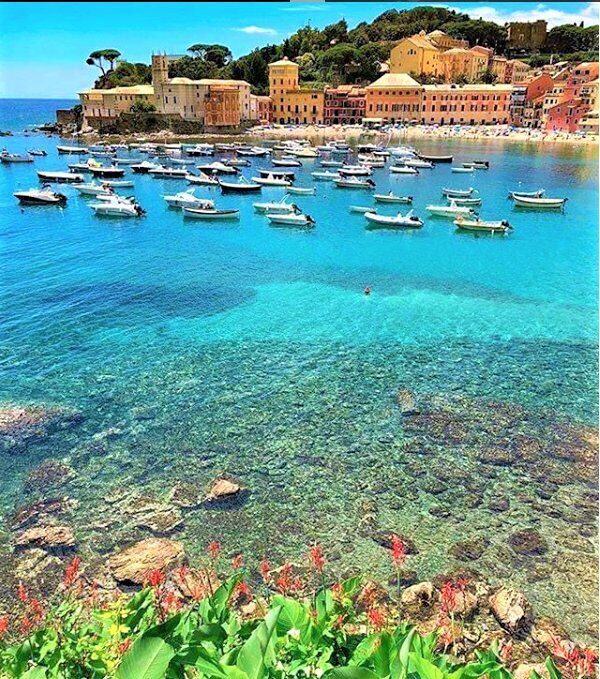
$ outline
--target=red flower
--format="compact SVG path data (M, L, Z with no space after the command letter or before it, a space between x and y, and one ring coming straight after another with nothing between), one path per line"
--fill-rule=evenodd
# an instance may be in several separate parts
M234 596L235 598L245 600L249 600L252 598L252 594L250 588L246 582L242 580L236 586Z
M459 591L464 593L466 590L468 586L470 581L465 577L459 577L455 582L455 586Z
M28 600L28 593L25 587L22 582L19 582L19 583L17 587L17 595L19 599L22 603L26 603Z
M163 571L159 569L154 569L148 573L147 578L148 584L155 588L159 587L165 580L165 575Z
M269 562L265 557L261 562L259 567L259 571L264 583L268 583L271 579L271 567Z
M33 611L35 621L38 623L44 618L44 611L42 606L38 599L35 598L31 598L30 602L30 606L32 613Z
M7 616L2 616L4 617L0 617L0 639L4 637L9 628L9 617Z
M385 627L386 623L386 619L382 612L377 608L370 608L367 613L367 617L369 622L375 630L379 631Z
M323 551L320 545L316 544L309 550L309 559L312 567L317 573L322 573L326 562Z
M448 614L452 612L456 605L456 590L454 585L450 580L444 583L441 589L441 606L443 611Z
M182 606L182 601L173 591L169 590L170 591L165 592L161 599L160 604L161 607L164 612L175 612L179 611Z
M238 553L232 560L232 566L233 570L239 570L243 567L244 563L244 558L242 553Z
M65 588L69 588L77 578L79 571L81 560L78 556L75 556L68 565L65 571L63 578L63 584Z
M187 576L189 575L190 571L189 567L185 565L183 565L176 570L176 574L179 580L182 581L186 580Z
M391 548L392 560L396 568L399 569L403 567L406 560L407 553L407 549L406 544L395 534L391 536Z
M32 623L30 619L27 615L24 615L22 619L21 618L20 628L20 632L24 635L28 634L32 627Z
M595 676L596 672L594 667L598 660L598 655L594 649L589 648L580 649L579 656L576 665L577 673L582 677L590 677Z
M292 581L290 584L290 591L293 592L300 592L303 588L303 584L302 580L300 576L296 576Z
M291 573L292 575L292 565L289 563L285 563L281 568L278 577L276 578L275 585L278 590L281 594L286 594L291 590L292 582Z
M126 639L126 640L119 644L118 649L119 654L124 654L130 647L132 643L131 639Z
M212 541L208 546L208 551L210 558L214 561L218 559L221 549L221 544L217 541Z

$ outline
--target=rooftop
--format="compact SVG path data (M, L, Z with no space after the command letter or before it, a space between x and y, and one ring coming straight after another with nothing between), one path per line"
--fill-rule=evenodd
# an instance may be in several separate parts
M464 91L479 91L484 90L498 92L510 92L514 87L510 84L469 84L461 85L449 83L448 84L432 85L424 85L422 86L425 91L453 91L457 90Z
M422 86L419 83L406 73L386 73L376 81L366 86L366 89L388 88L393 87L402 87L417 88Z
M127 94L150 95L154 95L154 87L148 83L147 85L123 86L107 89L99 89L91 88L78 93L81 94L86 94L100 96L104 94Z
M285 57L280 60L273 62L270 63L269 66L285 66L290 65L297 66L299 65L292 61L287 57Z

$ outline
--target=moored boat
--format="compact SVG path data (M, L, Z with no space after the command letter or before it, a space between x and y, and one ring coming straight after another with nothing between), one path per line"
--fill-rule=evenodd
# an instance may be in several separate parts
M464 167L466 166L457 167L453 166L452 168L451 166L451 172L454 173L473 173L475 168L471 167Z
M0 153L0 162L7 164L14 163L29 163L33 162L33 157L30 155L24 155L5 152Z
M104 195L111 195L115 192L113 189L102 184L93 183L86 183L78 184L74 187L80 194L85 195L93 196Z
M300 214L267 214L267 217L270 223L276 225L283 225L298 228L314 228L316 223L311 216L302 213Z
M371 189L375 188L376 184L370 179L360 179L356 177L343 177L334 181L338 188L365 189Z
M239 219L239 210L231 209L218 209L214 208L210 209L197 208L193 207L183 207L182 210L184 217L188 217L196 219L213 220L220 220Z
M175 168L164 166L159 166L149 170L148 174L154 177L166 179L184 179L188 173L187 168Z
M423 169L431 169L435 166L431 161L421 158L407 158L404 162L404 166Z
M169 207L175 207L179 208L186 207L194 207L204 209L214 209L214 201L207 199L198 197L194 195L194 189L189 189L189 190L170 195L163 195L163 198Z
M505 233L512 229L512 227L507 220L497 221L485 221L478 218L470 218L459 217L454 220L454 224L460 229L473 232L496 233Z
M419 173L418 169L414 167L406 166L408 165L394 165L390 167L390 172L396 174L418 175Z
M453 197L451 198L457 197L461 198L462 197L469 197L476 191L471 187L467 189L460 189L442 188L442 194L448 197Z
M311 175L314 179L319 180L327 181L340 179L340 175L336 172L326 171L316 171L311 173Z
M42 157L47 156L47 152L45 150L41 149L28 149L27 153L32 156L38 156Z
M434 215L448 218L467 217L475 214L474 210L466 206L459 206L452 200L449 205L429 205L425 207L427 211Z
M140 217L145 215L145 210L136 202L129 199L123 199L116 197L111 197L111 199L102 201L97 203L92 203L90 206L94 211L96 215L102 216L119 217Z
M131 180L120 180L108 180L102 181L103 185L108 186L114 188L129 188L134 186L134 182Z
M514 196L514 202L516 206L522 207L542 209L559 209L563 208L568 199L566 198L552 198L536 197Z
M372 174L372 170L368 166L350 165L345 165L338 170L339 175L343 177L352 177L369 176Z
M513 191L509 193L509 198L513 199L517 197L535 198L539 198L543 197L545 193L545 189L540 189L536 191L527 192L519 191Z
M241 172L236 167L230 166L220 162L216 161L215 162L208 164L196 166L200 171L206 174L238 174Z
M266 186L281 187L288 187L292 185L292 183L290 180L280 176L276 176L269 172L266 176L252 177L252 181L258 184Z
M155 163L146 160L140 163L136 164L130 166L133 172L137 174L148 174L152 170L161 167Z
M57 145L56 149L59 154L76 154L80 155L89 153L88 148L86 147L82 147L62 145Z
M423 160L432 162L433 163L451 163L453 160L453 155L436 155L424 154L420 153L419 156Z
M447 197L448 201L452 201L459 205L470 206L474 206L481 205L482 201L482 197L468 197L464 198L458 197Z
M56 171L44 171L38 170L37 175L41 181L53 183L53 182L62 183L79 183L84 181L84 178L82 174L72 172Z
M299 211L298 207L294 204L285 202L286 198L281 201L275 202L253 203L253 207L257 212L274 214L275 213L282 213L284 214L295 213Z
M410 204L413 200L413 196L399 196L394 194L391 191L387 194L374 194L374 198L376 202L387 203L395 203Z
M191 184L203 185L210 186L219 187L219 182L217 178L209 176L201 172L200 175L189 174L191 173L186 174L184 178Z
M279 167L301 167L302 163L295 159L287 159L279 158L281 159L272 158L271 161L274 166Z
M22 191L18 191L13 194L19 201L21 204L28 205L57 205L61 206L66 204L67 198L64 194L52 191L51 187L44 186L40 189L33 188L31 189Z
M364 215L371 225L370 228L390 228L394 229L417 228L421 228L424 223L421 219L414 215L411 209L406 215L402 215L400 212L395 216L380 215L374 212L368 212Z
M118 178L124 176L125 172L125 169L114 165L112 166L108 166L90 167L91 172L94 177L107 178Z
M314 195L316 192L316 187L308 187L288 186L286 190L288 194L307 195Z
M247 193L260 191L262 187L261 184L253 183L249 182L245 177L241 177L240 182L227 182L219 181L219 183L222 193Z
M350 205L349 207L349 211L355 213L359 213L363 214L368 213L376 213L376 208L369 206Z

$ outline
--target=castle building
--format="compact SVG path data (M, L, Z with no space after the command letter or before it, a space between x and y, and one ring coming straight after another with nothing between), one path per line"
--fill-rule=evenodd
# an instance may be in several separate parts
M538 20L534 22L510 22L506 25L507 29L508 45L511 49L515 50L528 49L539 49L545 41L547 33L547 22L544 20Z
M142 103L155 105L154 88L150 85L135 85L137 86L119 87L108 89L89 89L78 93L83 115L83 126L97 128L104 124L113 122L123 113L129 112L134 105Z

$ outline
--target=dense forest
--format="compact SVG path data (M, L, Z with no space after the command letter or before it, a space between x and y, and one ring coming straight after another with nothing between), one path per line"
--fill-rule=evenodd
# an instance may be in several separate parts
M321 29L305 25L280 44L263 46L235 60L228 47L216 44L194 44L187 49L190 54L171 64L170 77L243 79L252 84L255 93L262 94L268 92L268 63L285 56L298 62L303 85L369 83L379 76L381 62L388 59L391 47L400 39L422 31L428 32L439 29L454 37L468 40L471 45L477 44L493 48L499 53L518 57L537 65L549 63L551 53L555 59L596 60L598 51L598 26L586 27L572 25L557 26L549 31L546 42L539 53L511 55L507 50L507 33L505 27L493 22L471 19L468 15L441 7L419 7L408 10L388 10L370 22L362 22L350 30L344 19ZM131 64L125 61L117 61L115 67L104 70L96 86L109 87L151 82L150 68L144 64ZM94 59L87 62L98 66ZM103 50L112 54L116 50Z

